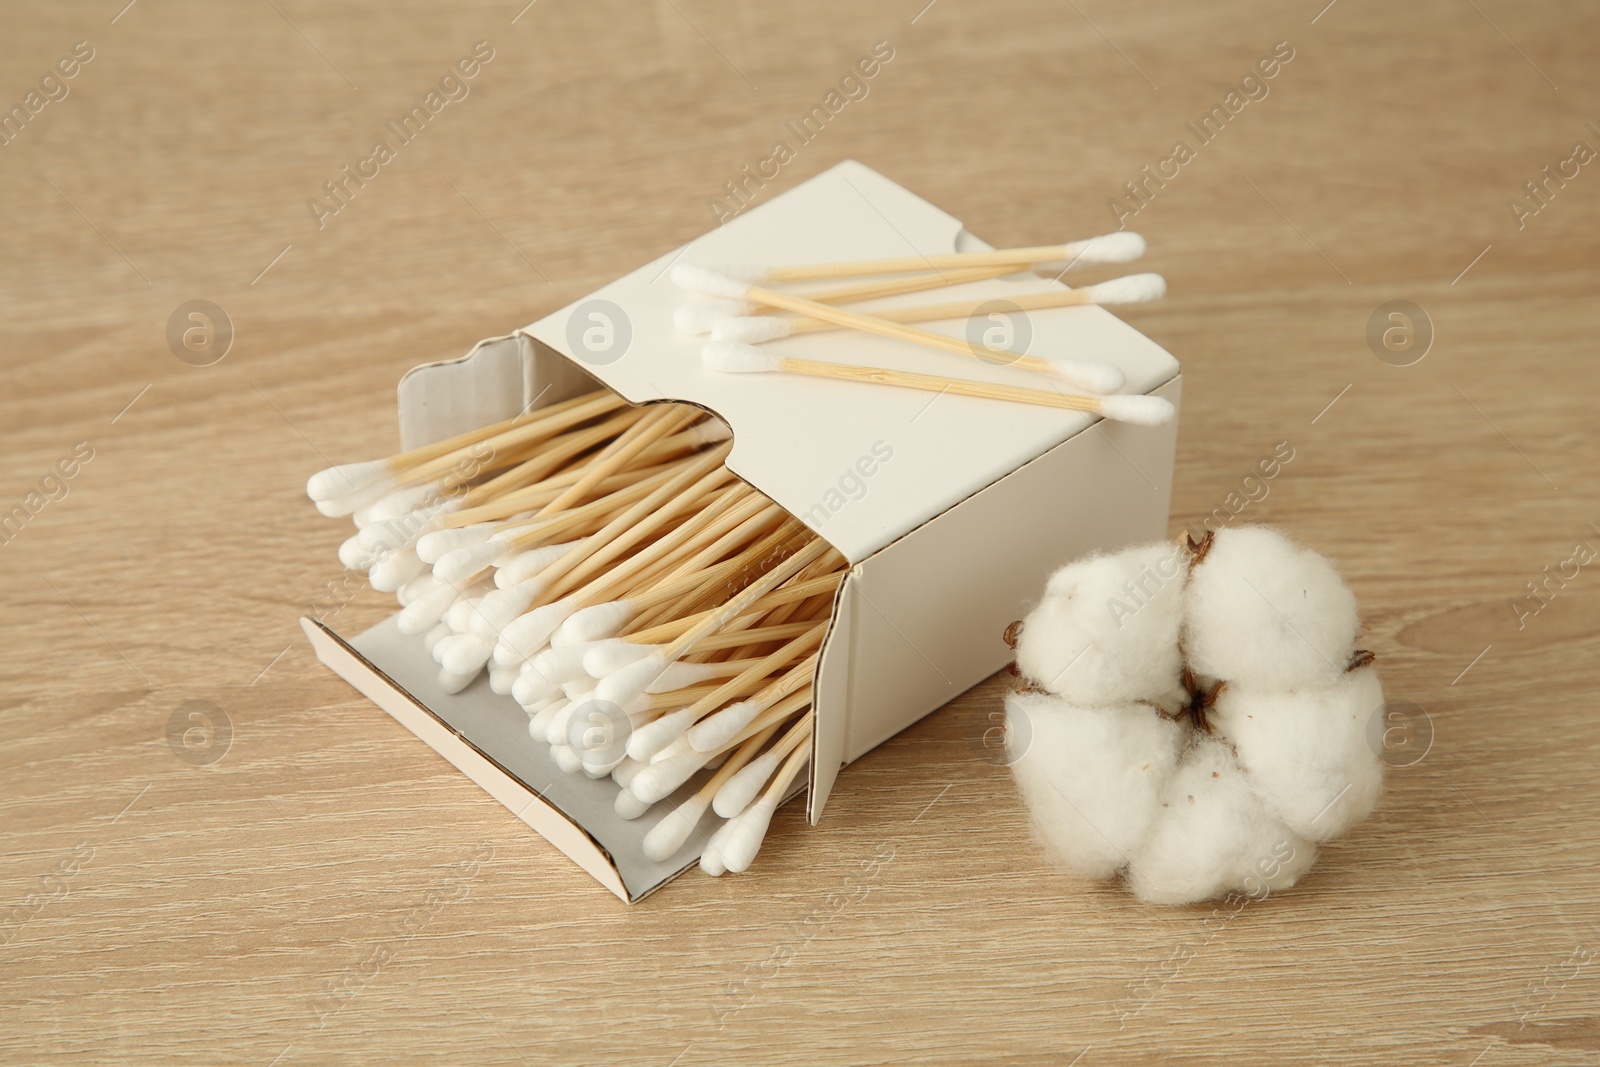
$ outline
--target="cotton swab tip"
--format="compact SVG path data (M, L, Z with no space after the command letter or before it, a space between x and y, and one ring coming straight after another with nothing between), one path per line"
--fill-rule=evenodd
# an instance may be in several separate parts
M735 736L760 713L760 707L752 701L741 701L729 705L696 725L687 732L687 739L694 750L701 752L715 752Z
M694 722L690 708L684 708L645 724L634 730L627 742L627 756L641 762L647 761L683 736L684 732Z
M557 684L535 671L525 671L518 674L511 688L511 694L517 703L525 708L532 706L556 693L558 688Z
M388 465L386 459L337 465L313 474L306 483L306 493L312 501L323 501L352 494L387 475Z
M635 613L634 607L624 599L590 606L573 613L561 626L559 633L562 645L592 642L612 637Z
M1094 303L1111 305L1149 302L1163 297L1167 289L1165 278L1158 273L1140 273L1113 279L1086 287L1087 291Z
M1107 363L1070 359L1050 359L1053 373L1065 382L1084 391L1100 394L1117 393L1126 383L1125 374L1118 368Z
M436 564L447 554L456 550L476 546L485 542L493 532L493 526L481 525L444 529L426 533L417 539L416 548L418 556L429 564Z
M1175 417L1176 409L1170 401L1156 396L1134 394L1130 395L1109 396L1102 398L1099 406L1101 415L1111 420L1149 426L1166 425Z
M661 646L639 644L620 639L611 639L592 644L584 654L582 664L584 672L596 679L602 678L658 650Z
M713 808L717 815L726 819L734 818L744 810L761 790L779 765L780 757L777 752L770 750L749 763L720 787L714 799Z
M441 641L437 647L441 652L439 663L445 671L454 674L475 674L485 666L494 647L492 643L470 634L458 634Z
M697 798L691 798L667 814L646 835L641 847L646 857L656 862L664 861L680 849L698 824L705 810L706 804Z
M1064 247L1069 259L1076 265L1129 262L1140 258L1146 250L1145 238L1136 233L1124 231L1107 234L1069 243Z
M646 688L662 673L666 666L666 661L660 653L653 653L604 677L595 688L597 698L614 703L620 703L645 692Z
M714 324L711 330L712 340L741 342L749 344L757 344L790 336L793 332L793 321L787 318L772 316L737 316L724 318Z
M648 811L654 803L641 800L628 789L622 789L617 795L614 801L614 810L619 817L630 821L638 818Z
M725 340L714 340L703 346L701 354L703 364L712 370L728 373L770 372L781 369L782 357L762 351L752 345L737 341Z
M740 300L715 299L690 301L683 304L674 312L674 324L680 332L690 336L700 336L711 332L719 321L731 317L748 315L754 309L748 301Z
M443 582L454 584L464 582L488 567L507 553L505 544L487 541L478 545L456 549L447 553L433 565L435 577Z
M727 299L745 299L751 287L750 283L720 271L694 264L680 263L673 268L671 275L673 282L681 288L706 296Z
M727 838L720 848L722 859L728 871L739 874L747 870L759 851L770 824L773 812L772 807L766 804L757 804L748 809L733 822Z

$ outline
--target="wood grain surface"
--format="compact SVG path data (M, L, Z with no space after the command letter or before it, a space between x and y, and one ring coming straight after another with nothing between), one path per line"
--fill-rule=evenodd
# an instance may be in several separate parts
M89 0L0 9L0 107L24 107L0 148L1 511L28 513L0 547L6 620L0 662L0 1059L7 1063L826 1064L1556 1064L1600 1062L1599 563L1550 585L1544 609L1519 619L1514 603L1584 543L1600 549L1595 333L1600 329L1600 164L1575 161L1600 145L1600 11L1581 2L1286 0L738 4L730 0L388 2ZM1338 560L1360 598L1389 694L1409 733L1380 809L1292 891L1243 909L1157 908L1053 874L1032 844L1007 772L983 745L1003 687L988 681L845 770L818 829L791 804L746 877L687 876L628 909L314 660L294 621L316 609L353 631L389 609L337 566L341 526L318 517L301 493L309 471L394 445L394 385L403 370L528 322L709 228L714 198L784 139L795 151L757 200L853 156L933 200L997 246L1059 240L1113 229L1112 200L1186 141L1193 153L1133 217L1173 295L1126 316L1185 362L1173 532L1226 503L1255 463L1286 441L1294 457L1232 520L1276 522ZM493 58L335 214L307 207L481 42ZM880 41L893 55L808 144L787 133ZM1189 131L1282 41L1293 54L1209 143ZM220 362L168 343L196 299L220 306L234 335ZM189 701L209 702L227 721L204 765L180 760L168 738ZM1369 321L1397 299L1432 340L1421 360L1368 345Z

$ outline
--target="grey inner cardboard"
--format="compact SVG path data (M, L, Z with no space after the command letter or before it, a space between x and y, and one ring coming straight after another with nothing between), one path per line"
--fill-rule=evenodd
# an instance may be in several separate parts
M527 715L508 697L494 694L483 676L459 694L446 694L437 683L437 666L423 649L419 638L400 634L394 616L353 639L351 646L481 754L522 783L591 837L608 855L633 900L639 899L697 861L709 830L717 820L708 816L679 853L658 864L644 857L642 841L651 828L709 777L704 772L637 820L627 821L616 815L613 806L618 790L614 782L564 772L550 759L548 746L529 737Z

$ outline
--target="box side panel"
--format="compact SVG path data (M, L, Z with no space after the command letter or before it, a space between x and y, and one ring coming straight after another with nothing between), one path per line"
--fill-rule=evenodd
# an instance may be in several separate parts
M856 567L851 660L871 667L850 672L842 759L850 762L1005 665L1012 656L1002 639L1004 627L1027 612L1053 569L1086 553L1165 537L1177 430L1175 422L1155 428L1101 421L885 548ZM1182 378L1175 378L1153 393L1178 403Z
M526 410L553 403L598 387L598 382L568 360L534 360L529 340L520 334L481 341L463 357L417 366L402 378L397 389L401 448L406 451L512 417Z
M840 768L846 761L844 756L849 718L846 712L855 644L852 635L855 606L858 600L854 588L855 576L852 572L841 585L835 597L830 626L821 650L814 686L814 707L809 790L807 800L808 817L813 825L817 822Z

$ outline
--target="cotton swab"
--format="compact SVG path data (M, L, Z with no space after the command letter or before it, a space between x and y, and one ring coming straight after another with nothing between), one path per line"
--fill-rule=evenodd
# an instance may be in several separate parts
M785 734L778 743L747 764L743 769L728 778L714 794L713 809L721 818L730 819L740 814L761 791L781 762L796 746L809 739L812 727L810 715L801 717ZM768 736L775 726L756 736Z
M1027 247L964 253L951 253L768 268L731 268L750 280L773 281L795 281L839 277L1008 265L1016 267L1041 263L1066 261L1070 266L1128 262L1143 256L1146 241L1136 233L1123 231L1056 245Z
M891 281L859 284L806 293L806 298L822 303L835 304L857 302L991 279L1015 272L1020 269L1015 263L1002 266L929 273ZM674 313L674 323L679 331L692 336L706 334L723 318L758 314L769 310L747 300L722 300L687 301Z
M704 364L715 371L734 373L782 372L808 376L869 383L1089 412L1111 420L1154 426L1170 422L1176 410L1165 398L1147 395L1089 396L1045 391L881 368L866 367L773 355L753 346L736 342L712 341L701 350Z
M645 836L641 849L648 859L658 862L667 859L682 847L725 784L739 772L773 736L778 728L774 726L739 746L709 780L704 783L692 796L664 816Z
M744 298L840 326L938 349L967 357L982 359L1061 378L1089 390L1106 391L1121 387L1123 377L1120 371L1106 364L1077 360L1056 360L1013 353L1007 350L988 347L881 318L830 306L762 287L693 264L680 264L673 269L673 279L680 287L717 296Z
M306 493L315 503L343 499L385 483L395 483L400 476L417 477L417 472L448 473L448 465L435 469L427 466L458 454L482 442L494 440L502 434L527 426L547 428L569 418L580 422L600 412L624 406L626 401L607 390L599 390L438 442L379 460L336 465L313 474L307 481Z
M1125 276L1077 289L1051 289L1005 297L1001 302L1009 309L1024 311L1088 305L1121 305L1148 302L1161 298L1166 292L1165 279L1159 274L1146 273ZM839 329L839 324L807 316L763 316L745 315L721 319L711 330L713 339L758 343L793 335ZM907 323L969 318L996 305L994 296L934 304L919 304L875 309L868 313L873 317L890 322Z
M727 871L741 873L748 869L762 845L772 817L794 779L809 760L809 751L798 746L789 756L766 790L759 798L729 824L733 828L719 849L721 860Z

